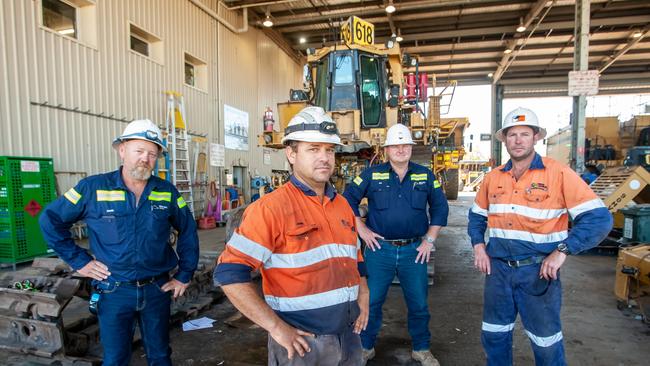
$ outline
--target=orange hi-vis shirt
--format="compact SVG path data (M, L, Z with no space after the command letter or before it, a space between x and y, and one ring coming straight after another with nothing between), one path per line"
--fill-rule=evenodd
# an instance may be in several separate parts
M263 291L266 303L285 321L294 327L317 334L339 334L346 330L358 317L359 311L357 300L361 274L365 276L365 270L356 229L354 213L343 196L337 194L329 184L322 201L313 191L292 176L290 182L254 202L246 209L241 224L227 244L225 250L219 258L214 279L222 285L250 281L250 272L259 269L262 276Z
M487 229L489 239L486 251L490 257L511 260L519 260L533 256L550 254L562 242L566 243L571 254L575 254L598 245L610 231L613 223L612 217L604 204L583 180L570 168L550 158L543 158L536 153L529 169L517 181L512 174L512 162L496 168L488 173L481 185L469 214L468 232L472 245L486 243L484 235ZM573 220L572 230L568 229L569 217Z

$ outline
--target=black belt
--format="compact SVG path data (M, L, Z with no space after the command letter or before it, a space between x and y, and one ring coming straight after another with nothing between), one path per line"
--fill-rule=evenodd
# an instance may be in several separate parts
M417 237L419 238L405 239L386 240L382 240L389 243L392 245L397 246L403 246L411 244L417 242L421 241L421 238Z
M168 278L169 274L168 273L164 273L153 277L143 279L127 281L116 281L115 284L117 286L129 285L131 286L142 287L153 283L163 278Z
M519 260L507 260L499 258L498 259L504 262L509 266L515 268L541 263L546 258L542 256L534 256L532 257L531 257Z

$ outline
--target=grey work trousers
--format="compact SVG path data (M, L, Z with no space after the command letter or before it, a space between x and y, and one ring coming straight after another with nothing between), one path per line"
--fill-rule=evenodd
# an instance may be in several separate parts
M319 335L315 337L304 336L309 345L311 351L306 353L303 358L295 352L293 359L289 360L287 350L273 339L270 335L268 338L268 366L358 366L362 365L362 350L360 336L352 332L353 328L349 327L347 331L341 334L333 335Z

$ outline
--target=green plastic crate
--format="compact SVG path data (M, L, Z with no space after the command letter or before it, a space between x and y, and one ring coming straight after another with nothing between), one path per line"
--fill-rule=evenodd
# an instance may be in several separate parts
M0 263L18 263L51 253L42 235L38 222L40 215L48 204L56 198L56 192L53 162L51 158L16 157L6 156L0 156Z

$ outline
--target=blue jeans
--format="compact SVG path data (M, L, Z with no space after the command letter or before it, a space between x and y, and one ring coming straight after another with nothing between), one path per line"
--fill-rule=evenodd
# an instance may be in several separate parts
M169 325L171 298L171 292L164 292L159 288L169 279L163 278L153 283L140 287L133 285L124 285L116 286L115 282L109 280L96 283L95 288L102 292L98 305L98 315L100 331L100 338L104 353L103 365L126 365L130 364L133 337L137 320L149 365L171 365L169 341Z
M382 322L382 308L389 288L395 275L398 275L408 310L408 330L412 340L413 351L428 350L430 346L429 315L427 300L428 288L427 263L414 263L417 253L416 248L422 243L418 242L399 247L393 245L388 242L378 239L381 249L374 251L367 247L364 252L364 258L368 273L368 285L370 293L369 320L366 330L361 333L362 344L364 349L370 349L374 347Z
M561 297L561 284L559 279L550 281L538 278L541 264L531 265L515 268L498 259L491 259L491 274L485 278L483 319L481 340L487 356L487 366L503 366L512 365L512 334L517 314L520 314L522 323L530 340L535 358L535 363L539 366L543 365L554 366L566 365L560 319Z

